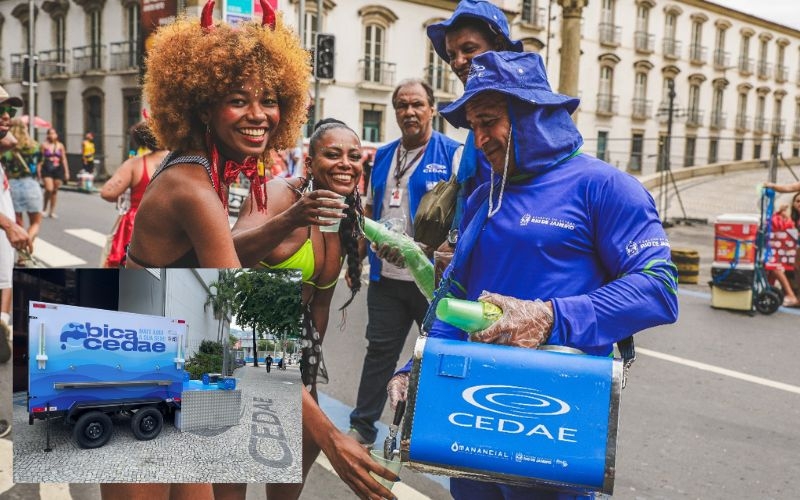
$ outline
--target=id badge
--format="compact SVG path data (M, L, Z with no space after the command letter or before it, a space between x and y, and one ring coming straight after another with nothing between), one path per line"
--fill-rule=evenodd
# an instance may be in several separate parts
M389 207L400 207L403 194L403 188L394 188L391 192Z

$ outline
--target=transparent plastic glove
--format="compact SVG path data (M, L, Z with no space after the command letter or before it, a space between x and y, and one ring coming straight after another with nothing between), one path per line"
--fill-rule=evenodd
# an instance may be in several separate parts
M383 244L373 243L372 248L378 257L395 266L403 269L406 265L406 262L401 250L397 247L389 244Z
M395 410L399 401L405 401L407 398L407 394L409 382L409 373L399 373L391 378L387 386L387 391L390 404L392 410Z
M471 340L477 342L498 344L530 348L535 348L546 341L550 334L554 320L551 302L546 303L538 299L533 301L514 298L484 291L477 300L494 304L502 309L503 313L502 317L486 329L472 335Z

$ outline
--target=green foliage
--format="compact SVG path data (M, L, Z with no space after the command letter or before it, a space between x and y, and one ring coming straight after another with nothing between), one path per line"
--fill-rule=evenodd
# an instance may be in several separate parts
M215 354L203 352L196 352L185 364L185 369L189 372L192 379L200 379L203 373L222 373L222 355L220 350L220 354Z
M216 355L223 355L223 346L221 342L216 342L208 340L203 340L200 345L198 349L200 353Z

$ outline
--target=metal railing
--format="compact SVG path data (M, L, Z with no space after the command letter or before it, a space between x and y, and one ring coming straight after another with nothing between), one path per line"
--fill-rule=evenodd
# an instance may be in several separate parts
M610 23L599 23L599 40L601 44L610 45L619 45L621 37L621 27Z
M688 108L686 116L686 126L691 127L698 127L702 126L703 120L703 116L704 112L701 110L693 108Z
M382 61L378 59L370 59L366 58L359 60L359 70L362 82L366 82L378 84L386 86L394 86L396 64Z
M757 74L758 78L766 79L769 78L772 72L772 65L765 61L759 61L757 67Z
M649 33L645 31L636 31L634 34L634 47L636 51L645 52L653 52L655 44L655 35Z
M689 56L690 62L697 63L702 63L706 62L707 54L707 48L699 44L691 44L690 47Z
M796 138L800 138L800 120L795 120L793 128L793 137Z
M788 81L788 72L789 74L788 66L781 64L777 64L775 68L775 80L779 83L783 83Z
M114 71L135 70L139 69L139 63L140 59L138 42L134 40L130 41L116 42L109 44L110 58L110 70Z
M736 121L735 125L737 130L749 130L748 124L749 126L750 117L746 114L736 114Z
M604 93L598 93L597 96L597 113L601 114L605 114L609 115L617 113L618 103L618 96Z
M738 62L738 67L739 71L743 73L752 74L754 65L752 58L748 58L740 55Z
M10 54L10 58L11 70L10 78L13 80L22 80L23 76L23 68L24 64L23 60L28 54L19 53L15 54Z
M779 137L783 137L785 133L785 120L781 119L773 119L771 124L770 131L772 135Z
M638 98L634 98L632 102L632 110L631 114L633 119L646 119L651 116L652 110L652 101Z
M39 73L41 78L47 78L58 75L65 75L68 73L69 53L66 49L54 49L39 52Z
M767 131L767 121L765 117L761 116L758 116L754 119L753 130L754 133L763 133Z
M535 8L530 4L526 7L523 2L523 8L521 16L521 20L532 27L538 29L544 29L547 20L546 9L543 7Z
M714 57L713 61L715 68L719 69L723 69L728 67L730 63L730 53L721 49L714 50Z
M73 62L74 72L79 74L91 71L102 71L104 68L104 59L106 49L105 45L99 44L90 45L73 48Z
M664 56L676 59L680 58L680 55L682 47L682 42L673 38L665 38L663 41L663 46L662 48Z
M709 125L710 128L720 130L725 128L726 124L726 112L715 110L711 112L711 117Z
M434 90L454 94L459 92L455 75L450 71L441 65L430 65L425 68L425 74L424 79Z

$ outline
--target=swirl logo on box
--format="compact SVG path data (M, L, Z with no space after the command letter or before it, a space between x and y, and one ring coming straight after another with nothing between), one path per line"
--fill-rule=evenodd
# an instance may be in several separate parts
M538 392L534 389L516 386L500 385L482 385L468 388L462 392L463 399L471 405L489 412L511 417L528 418L539 416L552 416L564 414L570 412L570 405L562 400Z

